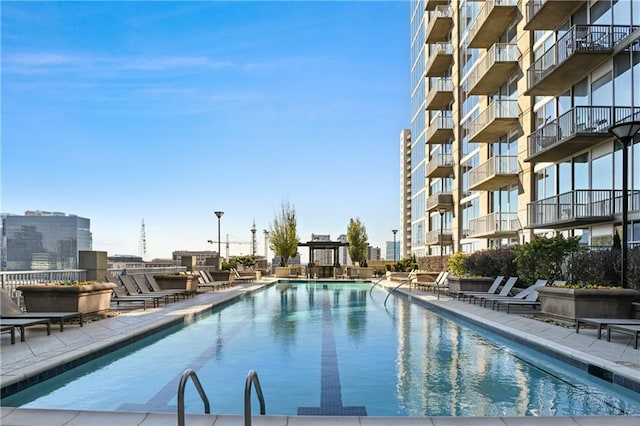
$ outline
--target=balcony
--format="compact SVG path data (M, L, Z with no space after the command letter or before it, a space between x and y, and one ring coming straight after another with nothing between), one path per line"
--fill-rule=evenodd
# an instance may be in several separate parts
M554 30L564 23L571 15L573 11L579 8L585 2L576 0L572 1L544 0L531 0L526 3L526 23L524 27L525 30Z
M430 51L428 60L425 66L425 77L439 77L444 75L451 66L453 62L453 47L451 43L435 43Z
M440 230L433 230L426 233L425 240L425 245L453 245L453 234L451 229L443 229L441 234Z
M425 11L430 11L435 10L437 6L440 6L447 5L451 2L448 0L425 0Z
M453 94L453 84L451 78L441 77L443 78L434 79L425 100L426 110L441 110L448 109L454 99Z
M608 133L608 128L614 124L640 111L640 107L610 107L585 106L573 108L555 120L545 125L528 136L528 158L524 161L541 162L555 162L612 138L612 135Z
M475 65L470 72L468 78L469 95L489 95L505 83L512 74L518 70L519 66L518 60L520 53L516 44L495 43Z
M426 177L431 178L439 178L446 177L452 175L453 171L453 158L452 154L437 154L428 161L426 169Z
M519 124L520 109L516 100L495 100L474 119L468 123L469 139L472 142L493 142L500 137Z
M442 111L437 114L434 117L430 122L425 135L425 142L428 144L441 144L446 142L453 137L453 121L451 111Z
M584 77L592 70L610 58L616 45L631 33L634 28L630 26L577 25L573 27L539 58L528 70L526 95L530 96L549 95L557 96L566 91L570 86Z
M517 181L520 169L518 163L517 156L495 156L484 162L469 172L469 190L483 190L487 191L496 189Z
M487 0L479 11L475 19L471 24L468 30L468 46L471 48L488 48L497 40L500 35L506 31L510 23L515 17L518 10L517 4L518 0Z
M621 211L621 199L622 191L616 190L576 190L533 202L527 205L527 228L533 228L556 229L587 225L597 223L613 221L614 213ZM630 202L629 207L635 204Z
M429 21L427 26L425 39L426 43L442 42L448 39L450 30L453 25L453 8L449 5L444 6L436 6L434 11L429 12Z
M453 196L451 192L442 192L431 195L426 199L425 208L427 212L431 212L436 211L441 208L444 208L448 210L453 210Z
M469 238L495 238L512 236L517 235L521 228L520 222L517 213L505 212L496 212L473 219L469 221Z

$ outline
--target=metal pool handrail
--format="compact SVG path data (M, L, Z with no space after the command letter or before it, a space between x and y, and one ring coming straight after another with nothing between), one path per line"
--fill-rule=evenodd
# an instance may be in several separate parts
M369 293L371 294L372 291L374 287L382 281L386 279L386 276L383 277L379 280L373 283L370 289Z
M210 414L210 406L209 401L199 380L194 370L188 368L183 374L180 380L177 399L178 399L178 426L185 426L185 416L184 397L185 387L188 379L192 378L194 384L204 404L204 410L205 414Z
M411 283L412 279L411 277L400 282L400 284L391 290L387 295L384 301L383 305L385 308L386 310L386 305L387 301L391 294L401 286L404 284L409 283Z
M251 385L254 384L257 396L259 400L260 406L260 415L266 415L266 410L265 403L263 395L259 381L258 376L255 370L250 370L247 376L245 385L244 400L244 412L245 426L251 426Z

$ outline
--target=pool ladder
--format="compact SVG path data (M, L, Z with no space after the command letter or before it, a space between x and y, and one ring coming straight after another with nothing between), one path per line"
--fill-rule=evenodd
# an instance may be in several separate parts
M194 370L188 368L182 375L178 388L178 406L177 410L178 418L178 426L185 426L185 418L184 395L186 384L189 378L191 378L204 404L204 410L205 414L210 414L210 404L205 392ZM250 370L245 383L244 398L244 414L245 426L251 426L251 387L254 385L260 406L260 415L265 415L266 411L265 402L257 374L254 370Z

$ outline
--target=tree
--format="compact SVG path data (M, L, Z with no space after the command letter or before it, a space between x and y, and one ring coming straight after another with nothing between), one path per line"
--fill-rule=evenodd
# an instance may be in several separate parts
M299 243L299 239L297 233L297 225L295 209L288 201L283 201L281 205L281 210L277 212L272 223L270 224L269 241L269 247L275 254L281 258L280 266L286 266L287 260L297 254L297 248Z
M366 264L368 242L368 238L366 228L359 218L355 219L351 218L349 224L347 231L347 241L349 244L348 251L353 262L357 262L360 264Z

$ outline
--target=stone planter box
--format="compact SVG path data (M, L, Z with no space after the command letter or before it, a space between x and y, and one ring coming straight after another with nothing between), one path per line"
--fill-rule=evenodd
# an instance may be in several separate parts
M569 319L594 317L599 318L631 318L632 304L640 296L640 292L632 289L574 289L554 287L542 287L538 289L541 312Z
M449 275L447 279L449 287L449 291L453 294L463 291L482 292L486 292L495 280L495 278L487 277L460 277Z
M347 267L348 274L349 278L356 279L369 279L373 278L375 268L365 267Z
M197 288L198 280L196 276L188 275L158 275L154 277L159 287L163 290L178 289L182 290L186 290L193 293L197 292Z
M116 287L116 284L110 283L94 283L96 284L78 285L44 285L22 286L16 288L21 291L26 305L27 312L50 312L54 311L67 312L79 312L83 314L88 314L97 313L109 310L112 294L112 289Z
M231 280L231 272L229 271L209 271L210 274L214 280L215 281L223 281L230 282Z
M305 278L302 273L301 267L276 267L275 273L277 278Z

